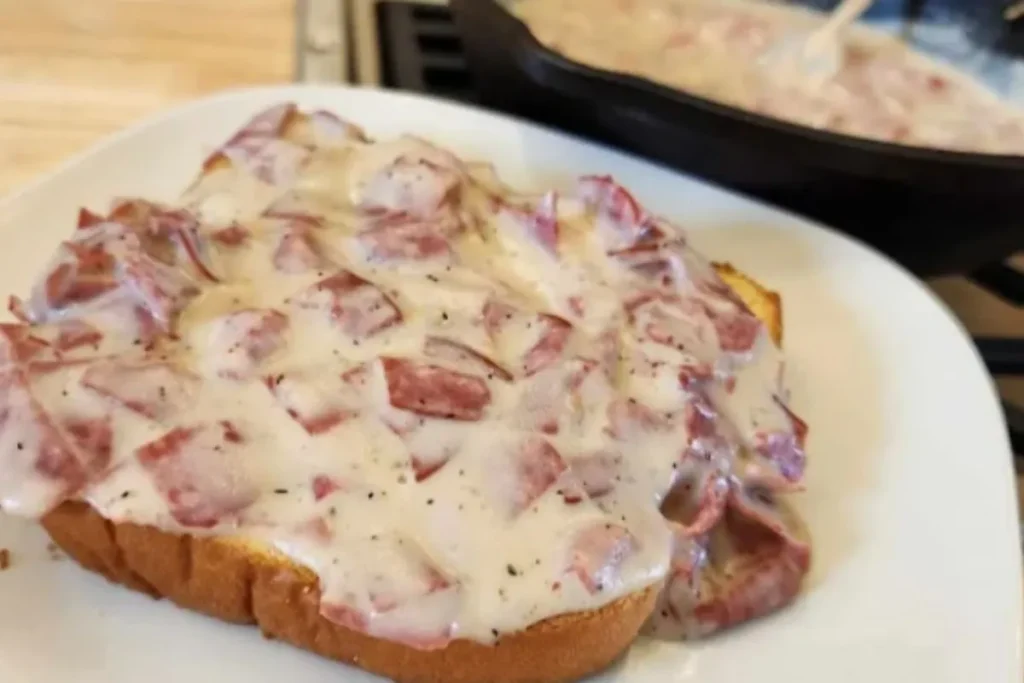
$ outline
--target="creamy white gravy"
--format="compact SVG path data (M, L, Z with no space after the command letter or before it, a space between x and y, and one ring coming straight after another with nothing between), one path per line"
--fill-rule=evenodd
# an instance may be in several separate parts
M522 195L502 185L487 164L472 164L413 136L375 143L324 111L305 116L286 104L261 114L218 152L176 209L134 200L117 203L107 218L85 214L28 299L11 304L24 323L0 328L0 510L36 518L67 499L85 499L105 517L185 533L222 535L265 542L318 574L324 616L346 626L422 648L439 647L456 637L488 642L553 615L594 608L698 566L710 529L720 525L727 502L771 528L773 512L751 494L793 488L803 468L801 424L785 409L781 356L764 329L672 225L647 213L611 178L587 177L566 194ZM693 595L681 599L661 631L704 632L709 625L685 626ZM676 510L667 521L659 506L675 490Z
M772 68L770 55L783 43L805 37L825 20L823 15L805 9L768 2L744 0L522 0L511 5L542 43L574 60L607 70L629 73L732 106L803 125L865 138L918 146L999 154L1024 155L1024 113L1004 102L967 75L935 61L892 38L859 25L849 28L838 45L839 67L832 77L822 82L797 68Z

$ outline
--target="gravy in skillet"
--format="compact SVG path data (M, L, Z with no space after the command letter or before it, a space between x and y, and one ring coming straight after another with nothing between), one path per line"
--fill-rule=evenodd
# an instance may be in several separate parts
M1003 101L968 76L932 60L893 38L857 25L846 32L838 49L841 57L839 70L824 82L803 78L798 70L768 68L765 55L782 41L811 31L824 19L822 14L766 2L736 0L521 0L512 6L542 44L573 60L607 70L632 74L721 103L806 126L864 138L916 146L994 154L1024 155L1024 113Z

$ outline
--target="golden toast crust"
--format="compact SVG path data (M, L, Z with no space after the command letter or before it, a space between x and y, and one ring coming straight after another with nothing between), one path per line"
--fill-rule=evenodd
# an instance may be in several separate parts
M740 299L744 302L754 315L762 321L767 327L771 337L777 346L781 347L783 339L782 302L779 294L765 288L759 283L736 269L730 263L712 263L713 267L721 279L730 286Z
M658 585L625 597L595 611L553 617L520 632L502 636L494 647L467 640L455 640L442 650L424 651L361 634L328 621L319 614L320 596L316 576L279 556L256 551L247 545L227 539L183 536L129 523L112 524L84 502L66 502L43 518L42 524L55 543L79 564L117 583L225 621L258 626L265 635L404 683L556 683L576 680L606 667L630 646L653 607Z

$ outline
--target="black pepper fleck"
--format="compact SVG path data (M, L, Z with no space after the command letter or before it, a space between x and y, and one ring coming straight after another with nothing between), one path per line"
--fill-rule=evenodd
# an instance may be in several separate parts
M372 491L367 494L367 498L369 499L373 499L375 494Z
M289 493L288 492L288 490L284 488L276 488L278 489L274 489L274 493L277 494L281 495Z
M434 500L433 498L429 498L426 502L427 505L432 505L434 504Z
M518 571L512 564L508 564L506 568L509 575L514 577L518 576L519 572Z
M125 490L127 491L122 492L121 496L119 497L122 499L126 499L132 495L131 491Z
M18 451L19 450L23 450L24 446L23 442L18 441L16 445Z
M496 629L492 629L491 632L493 636L493 637L497 638L499 634L499 631Z

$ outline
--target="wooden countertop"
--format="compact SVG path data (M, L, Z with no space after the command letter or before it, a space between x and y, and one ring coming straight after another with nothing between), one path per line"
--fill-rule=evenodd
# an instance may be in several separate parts
M109 134L166 106L230 87L291 81L294 67L295 0L36 0L0 0L0 195L56 166L59 162Z

